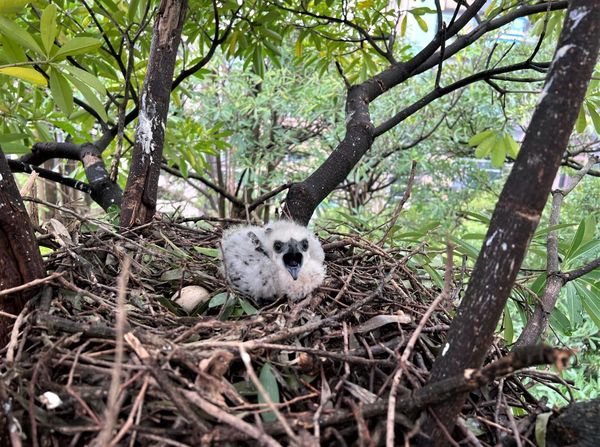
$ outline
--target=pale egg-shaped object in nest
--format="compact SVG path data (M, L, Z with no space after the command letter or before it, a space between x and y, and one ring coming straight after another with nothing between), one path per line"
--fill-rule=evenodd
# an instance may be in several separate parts
M172 300L181 307L188 312L190 312L200 304L206 302L210 299L210 294L207 289L201 286L193 285L191 286L187 286L182 288L180 292L173 294Z

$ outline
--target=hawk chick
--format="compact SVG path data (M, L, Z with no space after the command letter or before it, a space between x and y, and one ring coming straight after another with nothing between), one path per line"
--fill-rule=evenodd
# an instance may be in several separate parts
M226 231L223 236L221 244L224 271L229 281L236 289L257 299L274 299L278 296L286 295L293 300L300 300L321 284L325 276L324 253L319 241L307 228L290 221L281 220L262 227L251 225L238 226Z

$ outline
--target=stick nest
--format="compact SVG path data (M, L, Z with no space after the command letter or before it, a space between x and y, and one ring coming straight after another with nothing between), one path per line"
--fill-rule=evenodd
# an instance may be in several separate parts
M83 445L381 445L385 439L388 400L400 359L415 329L420 331L394 393L398 403L395 419L396 443L409 445L419 433L423 403L412 401L411 394L425 387L434 358L440 353L462 281L455 273L455 289L422 325L418 323L440 291L417 260L422 247L407 250L383 248L355 235L341 235L322 231L328 275L322 287L305 301L289 303L285 298L265 306L232 292L219 272L218 245L223 225L203 222L200 229L163 221L123 234L106 224L85 220L78 229L52 232L50 240L61 245L47 257L48 272L61 272L21 313L2 359L0 395L4 409L3 425L13 432L13 444L52 446ZM453 436L469 445L493 445L505 438L532 436L533 418L524 416L515 421L508 406L521 408L525 416L539 413L544 406L526 391L519 375L509 375L472 392ZM188 314L170 300L176 292L187 285L201 285L210 292L210 300ZM126 289L119 283L125 259L132 258ZM554 382L554 376L528 371L530 380ZM489 360L500 358L502 350L495 347ZM126 312L125 322L120 328L116 315ZM117 306L120 289L125 295L125 305Z

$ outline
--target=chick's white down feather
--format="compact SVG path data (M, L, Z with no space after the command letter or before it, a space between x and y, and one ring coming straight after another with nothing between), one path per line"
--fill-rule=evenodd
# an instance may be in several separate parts
M251 225L238 226L225 231L221 243L223 266L224 272L231 285L238 290L257 299L272 299L285 295L294 300L302 299L322 283L325 275L324 253L320 243L313 233L305 227L289 221L282 220L274 222L263 227Z

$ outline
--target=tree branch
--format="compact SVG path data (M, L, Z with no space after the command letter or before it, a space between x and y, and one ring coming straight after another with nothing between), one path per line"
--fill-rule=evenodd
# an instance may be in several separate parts
M29 174L33 172L38 173L40 177L72 188L86 193L90 194L92 191L89 185L73 178L64 176L57 172L22 162L23 161L8 159L8 164L12 173L25 173Z

